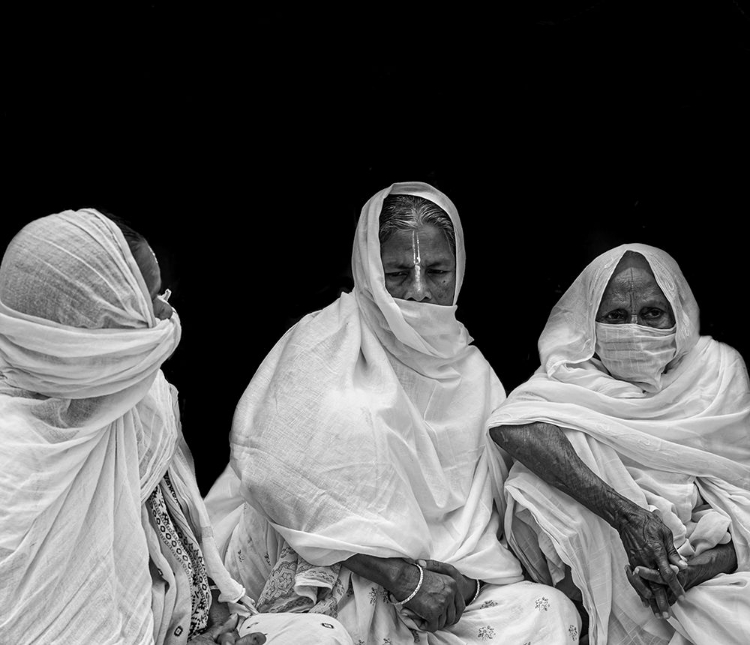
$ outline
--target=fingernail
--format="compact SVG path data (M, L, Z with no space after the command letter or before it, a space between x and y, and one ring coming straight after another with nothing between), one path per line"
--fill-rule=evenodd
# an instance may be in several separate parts
M665 620L668 619L669 619L670 615L669 613L665 612L661 614L663 615L662 616Z

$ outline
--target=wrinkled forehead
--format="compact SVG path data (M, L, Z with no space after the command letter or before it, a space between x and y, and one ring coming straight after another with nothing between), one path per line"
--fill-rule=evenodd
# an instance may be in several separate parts
M629 300L634 294L644 298L664 299L665 303L671 307L667 297L656 279L653 269L647 259L642 255L633 251L627 251L618 262L607 283L599 303L599 310L611 306L624 299Z

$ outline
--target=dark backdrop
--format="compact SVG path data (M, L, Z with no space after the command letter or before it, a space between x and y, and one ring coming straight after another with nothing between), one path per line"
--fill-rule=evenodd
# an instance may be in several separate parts
M184 327L183 342L163 369L181 391L184 431L195 455L200 486L205 492L227 462L227 437L235 404L260 362L281 334L304 313L327 305L349 282L351 240L360 208L373 193L395 181L425 180L445 191L457 204L465 228L468 264L458 313L509 391L537 367L536 341L552 305L583 267L600 252L618 243L637 241L664 247L679 261L701 304L702 330L748 354L747 322L748 102L749 0L507 2L492 10L356 4L357 9L230 8L214 3L137 2L7 10L4 25L2 247L27 220L68 208L101 207L125 217L148 238L158 255Z

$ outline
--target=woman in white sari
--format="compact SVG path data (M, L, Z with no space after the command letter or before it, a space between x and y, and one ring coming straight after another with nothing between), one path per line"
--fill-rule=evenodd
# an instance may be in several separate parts
M355 237L352 261L354 288L329 306L302 319L283 336L258 369L237 407L231 434L231 462L205 499L227 567L265 612L296 611L337 616L357 644L426 643L452 645L486 642L518 643L577 643L580 618L571 602L554 588L524 581L520 564L499 538L500 517L493 503L484 421L505 396L502 385L455 314L465 266L463 233L455 206L444 194L425 183L398 183L378 192L363 206Z
M699 309L679 266L667 253L647 245L631 244L616 247L590 262L553 309L539 341L541 367L492 414L487 425L494 442L517 460L506 481L497 483L496 491L508 502L505 526L512 545L536 580L561 585L580 597L590 617L590 642L598 644L738 645L750 642L750 390L744 359L731 347L699 334Z
M222 642L246 645L265 642L259 633L239 641L230 608L241 608L244 588L229 576L219 556L195 477L191 457L180 430L176 393L159 368L179 344L181 330L178 316L161 295L159 264L142 236L94 210L86 209L42 217L25 226L9 244L0 267L0 561L0 643L18 645L174 645Z

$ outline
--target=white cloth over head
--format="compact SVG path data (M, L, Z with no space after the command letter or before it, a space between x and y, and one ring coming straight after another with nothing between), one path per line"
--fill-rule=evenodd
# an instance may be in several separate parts
M629 244L615 247L589 264L555 305L539 340L541 367L490 416L487 427L545 422L561 427L583 461L614 488L643 507L657 509L675 536L675 545L686 558L731 539L737 552L739 572L750 571L750 386L744 360L734 349L699 333L699 307L679 267L667 253L647 245ZM599 518L516 463L504 487L508 509L505 532L538 580L556 579L563 564L569 565L592 619L592 643L667 643L676 631L686 636L686 621L673 621L669 630L644 609L624 576L625 554L617 533ZM607 284L620 259L628 250L644 255L673 310L676 322L676 353L655 391L646 391L639 385L612 378L595 355L595 315ZM747 642L750 605L744 602L738 618L737 605L712 601L702 585L688 592L687 601L675 604L675 614L691 617L690 642ZM745 587L750 579L743 573L727 576L726 589ZM727 631L738 634L725 641L710 634L723 619Z
M121 644L184 643L187 636L160 633L161 615L154 617L154 611L171 612L168 599L152 597L152 579L149 569L148 522L142 505L167 471L195 526L209 528L200 539L207 567L227 596L237 599L245 592L225 571L216 550L179 426L175 391L167 382L159 368L180 343L180 319L156 320L146 284L119 227L94 209L64 212L35 220L22 229L10 243L0 269L0 493L0 643Z
M394 300L386 290L378 234L382 200L389 194L416 194L437 203L449 214L456 230L457 296L462 280L464 264L463 236L455 207L445 195L423 183L403 183L378 192L364 207L355 236L352 264L355 288L324 309L306 316L284 335L259 367L237 407L231 434L232 465L242 482L241 491L301 557L314 564L331 565L358 553L380 556L430 557L464 565L467 575L480 572L489 580L503 583L520 579L519 564L498 542L484 454L483 422L490 410L504 398L503 386L455 316L456 307Z
M490 583L486 591L523 580L519 562L498 538L500 515L493 504L484 420L506 395L500 381L456 315L456 301L463 280L465 261L463 233L455 206L444 194L425 183L397 183L377 193L363 207L355 235L352 259L354 289L325 308L304 317L281 338L258 369L238 404L231 431L231 463L205 499L228 567L254 597L269 595L271 568L279 561L298 562L287 547L314 568L321 587L327 585L334 599L326 606L348 629L355 641L414 642L414 634L376 585L337 565L356 553L379 557L430 558L452 564L467 576ZM439 205L453 221L456 243L456 288L453 305L446 306L395 299L387 292L380 252L379 219L385 197L398 194L419 195ZM473 635L441 632L441 644L475 642L477 632L491 627L479 621L461 620ZM516 612L518 630L533 629L534 600ZM550 634L560 627L552 615L577 629L563 605L545 616ZM307 589L298 564L295 593L320 601L322 593ZM493 599L498 624L511 620ZM332 567L327 575L320 567Z

